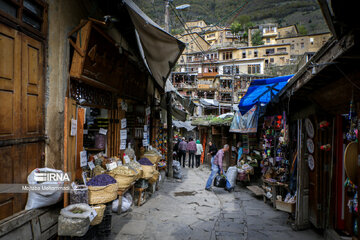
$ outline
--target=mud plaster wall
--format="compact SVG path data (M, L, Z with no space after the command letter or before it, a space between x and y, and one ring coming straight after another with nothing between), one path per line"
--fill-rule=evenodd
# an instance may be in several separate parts
M64 100L69 78L70 46L66 35L75 27L79 24L81 19L85 19L89 16L88 11L89 6L85 8L81 0L48 0L49 7L48 14L48 37L46 71L45 104L45 131L48 138L45 148L45 166L59 169L63 169L63 158L64 154L63 147L64 140L63 138L64 132L63 128L64 122Z

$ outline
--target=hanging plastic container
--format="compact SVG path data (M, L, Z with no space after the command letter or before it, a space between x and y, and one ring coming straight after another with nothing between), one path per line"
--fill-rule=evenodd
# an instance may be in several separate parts
M95 148L100 149L104 149L105 147L106 139L106 135L98 134L96 134L95 137Z

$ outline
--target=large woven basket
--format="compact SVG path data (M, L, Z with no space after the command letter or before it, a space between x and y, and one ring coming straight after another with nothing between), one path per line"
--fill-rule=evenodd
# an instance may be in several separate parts
M128 188L137 178L137 175L133 176L117 174L114 174L113 176L117 182L118 188L120 190L124 190Z
M153 165L142 165L143 173L142 178L147 180L153 177L153 176L155 169Z
M142 157L149 159L153 164L157 164L160 160L161 158L162 157L157 154L147 154L145 153Z
M148 180L150 184L152 184L156 183L158 179L160 174L159 171L155 170L153 176Z
M117 197L117 193L118 187L116 183L105 186L88 186L88 190L89 190L88 194L89 198L89 204L98 204L110 202L116 199Z
M91 225L97 225L101 223L103 219L104 215L104 210L105 212L106 205L102 204L98 204L100 205L92 206L92 207L97 213L97 215L90 224Z

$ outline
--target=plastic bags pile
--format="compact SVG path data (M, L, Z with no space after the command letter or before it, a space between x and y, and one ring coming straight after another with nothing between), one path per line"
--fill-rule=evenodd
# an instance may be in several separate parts
M130 193L126 193L122 198L121 212L125 212L129 210L131 206L133 201L132 197ZM119 200L117 199L112 202L112 211L116 213L118 212Z
M182 174L181 165L179 161L173 161L173 177L177 179L182 179Z

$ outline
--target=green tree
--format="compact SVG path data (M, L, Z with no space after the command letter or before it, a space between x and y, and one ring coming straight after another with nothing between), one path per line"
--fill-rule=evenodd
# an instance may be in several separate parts
M302 25L298 25L297 27L300 35L306 35L308 32L306 28L304 28L306 27Z
M263 45L264 43L262 39L262 34L260 30L256 30L258 31L255 31L252 35L251 39L253 47L254 46Z
M234 35L238 33L242 30L242 25L238 22L236 21L232 23L230 27L231 31Z

